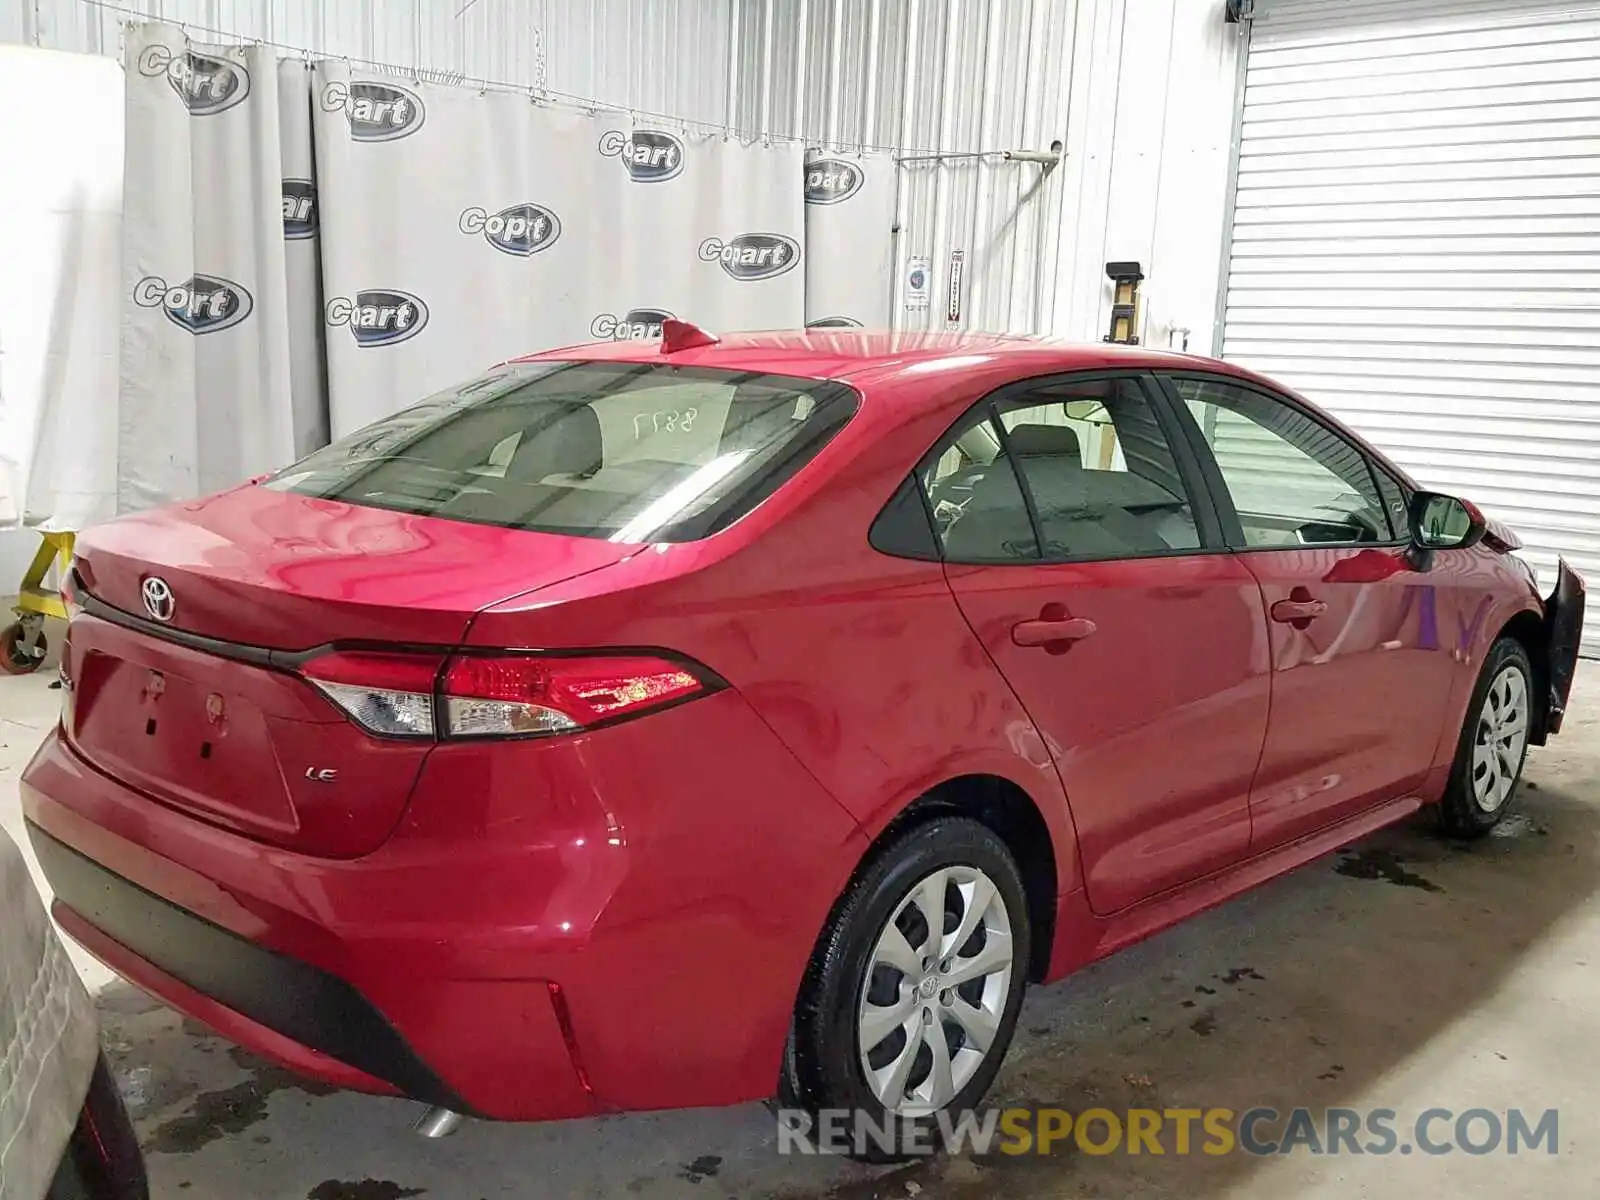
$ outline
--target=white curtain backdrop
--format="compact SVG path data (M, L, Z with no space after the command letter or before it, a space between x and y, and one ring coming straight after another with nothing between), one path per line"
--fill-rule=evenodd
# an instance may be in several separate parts
M241 50L189 44L180 31L164 26L134 26L126 32L127 150L124 195L124 305L119 423L119 509L136 509L229 486L293 458L287 283L282 225L277 58L264 46Z
M0 530L26 525L50 531L74 530L114 514L116 481L114 404L117 386L117 346L120 311L120 238L123 141L123 82L119 66L106 58L0 45L0 196ZM0 594L11 590L38 540L19 533L0 554Z
M889 153L850 155L814 151L807 157L804 182L806 250L806 324L816 327L866 327L886 330L891 327L894 282L892 230L896 213L896 163Z
M447 87L344 63L278 59L270 49L193 45L172 25L129 26L124 46L126 146L120 291L120 378L114 419L105 398L98 419L115 430L114 445L99 458L120 512L237 484L512 356L601 339L659 336L661 320L674 315L716 331L799 327L807 321L888 326L895 167L887 155L838 159L808 172L801 144L753 142L617 113L550 105L513 93Z
M286 59L278 64L282 195L282 219L288 306L292 419L295 455L307 454L329 441L325 348L323 334L319 222L313 146L311 67L306 61Z
M547 348L655 330L668 314L714 329L798 326L804 313L803 200L795 184L802 158L798 145L754 146L662 126L636 127L625 116L551 107L517 94L487 93L359 74L343 63L322 63L315 73L315 132L331 425L335 437L507 358Z

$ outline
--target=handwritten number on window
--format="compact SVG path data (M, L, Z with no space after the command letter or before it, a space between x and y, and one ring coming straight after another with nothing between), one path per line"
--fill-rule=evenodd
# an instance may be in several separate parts
M692 407L684 410L659 410L649 413L637 414L633 419L633 433L635 441L643 440L647 436L664 433L671 434L692 433L699 409Z

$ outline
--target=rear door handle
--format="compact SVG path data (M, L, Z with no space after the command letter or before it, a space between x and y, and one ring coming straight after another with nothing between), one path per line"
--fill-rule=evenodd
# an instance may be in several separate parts
M1307 598L1292 598L1275 602L1271 609L1271 617L1275 622L1291 624L1302 629L1312 620L1326 614L1328 607L1324 601Z
M1063 650L1071 644L1091 636L1098 630L1095 622L1086 618L1041 618L1017 623L1012 629L1012 640L1018 647L1040 647L1051 649L1058 646Z

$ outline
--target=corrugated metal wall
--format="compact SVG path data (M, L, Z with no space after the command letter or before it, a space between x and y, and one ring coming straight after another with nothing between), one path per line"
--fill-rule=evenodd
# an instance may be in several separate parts
M952 250L963 250L970 291L961 323L965 328L1099 336L1110 311L1105 262L1128 258L1145 264L1150 318L1146 339L1165 345L1171 330L1188 328L1191 345L1208 348L1215 305L1239 40L1238 27L1224 24L1222 0L738 0L738 41L731 70L734 123L745 132L802 137L816 144L888 146L910 155L1058 147L1066 156L1054 170L994 158L905 163L901 172L901 219L895 257L902 269L913 254L933 259L935 302L927 312L898 313L906 326L946 328L942 291Z
M200 36L232 37L477 81L497 82L760 134L928 153L1062 147L1066 156L1054 170L992 158L904 164L900 232L886 231L901 271L912 254L934 260L933 302L926 312L900 315L932 328L945 328L943 294L952 250L965 251L964 328L1100 336L1110 307L1105 261L1137 259L1146 269L1147 343L1210 347L1224 215L1239 28L1223 23L1224 0L0 0L0 40L116 56L122 22L143 17L187 24Z
M269 42L322 55L418 69L445 77L543 88L564 95L721 124L727 116L727 76L734 0L115 0L0 0L0 40L76 52L118 55L122 22L132 19L157 19L190 25L197 33Z
M1222 0L1086 0L1072 70L1064 231L1056 271L1059 287L1052 330L1071 337L1102 337L1108 324L1111 289L1102 269L1108 261L1139 261L1146 273L1144 343L1209 353L1216 314L1239 66L1245 41L1242 26L1227 24Z
M1600 0L1364 0L1331 7L1317 0L1272 0L1259 6L1250 53L1227 310L1225 353L1298 387L1362 430L1429 486L1467 496L1517 529L1548 584L1558 553L1592 577L1600 572L1600 135ZM1600 628L1586 646L1600 654Z
M817 145L893 147L907 157L919 153L965 154L1011 149L1046 150L1063 136L1076 26L1073 0L739 0L737 49L732 68L734 125L747 133L805 138ZM1033 330L1049 328L1055 247L1061 224L1064 172L996 158L903 163L899 172L900 211L895 260L903 268L910 256L927 256L933 263L933 301L924 312L899 312L906 327L946 328L945 287L953 251L964 251L966 292L960 325L967 328Z

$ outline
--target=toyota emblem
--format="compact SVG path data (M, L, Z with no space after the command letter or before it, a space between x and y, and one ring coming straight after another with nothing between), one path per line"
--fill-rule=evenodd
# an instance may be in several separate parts
M141 590L144 608L153 619L162 622L170 622L175 608L175 600L171 589L167 582L159 577L152 576L144 579Z

